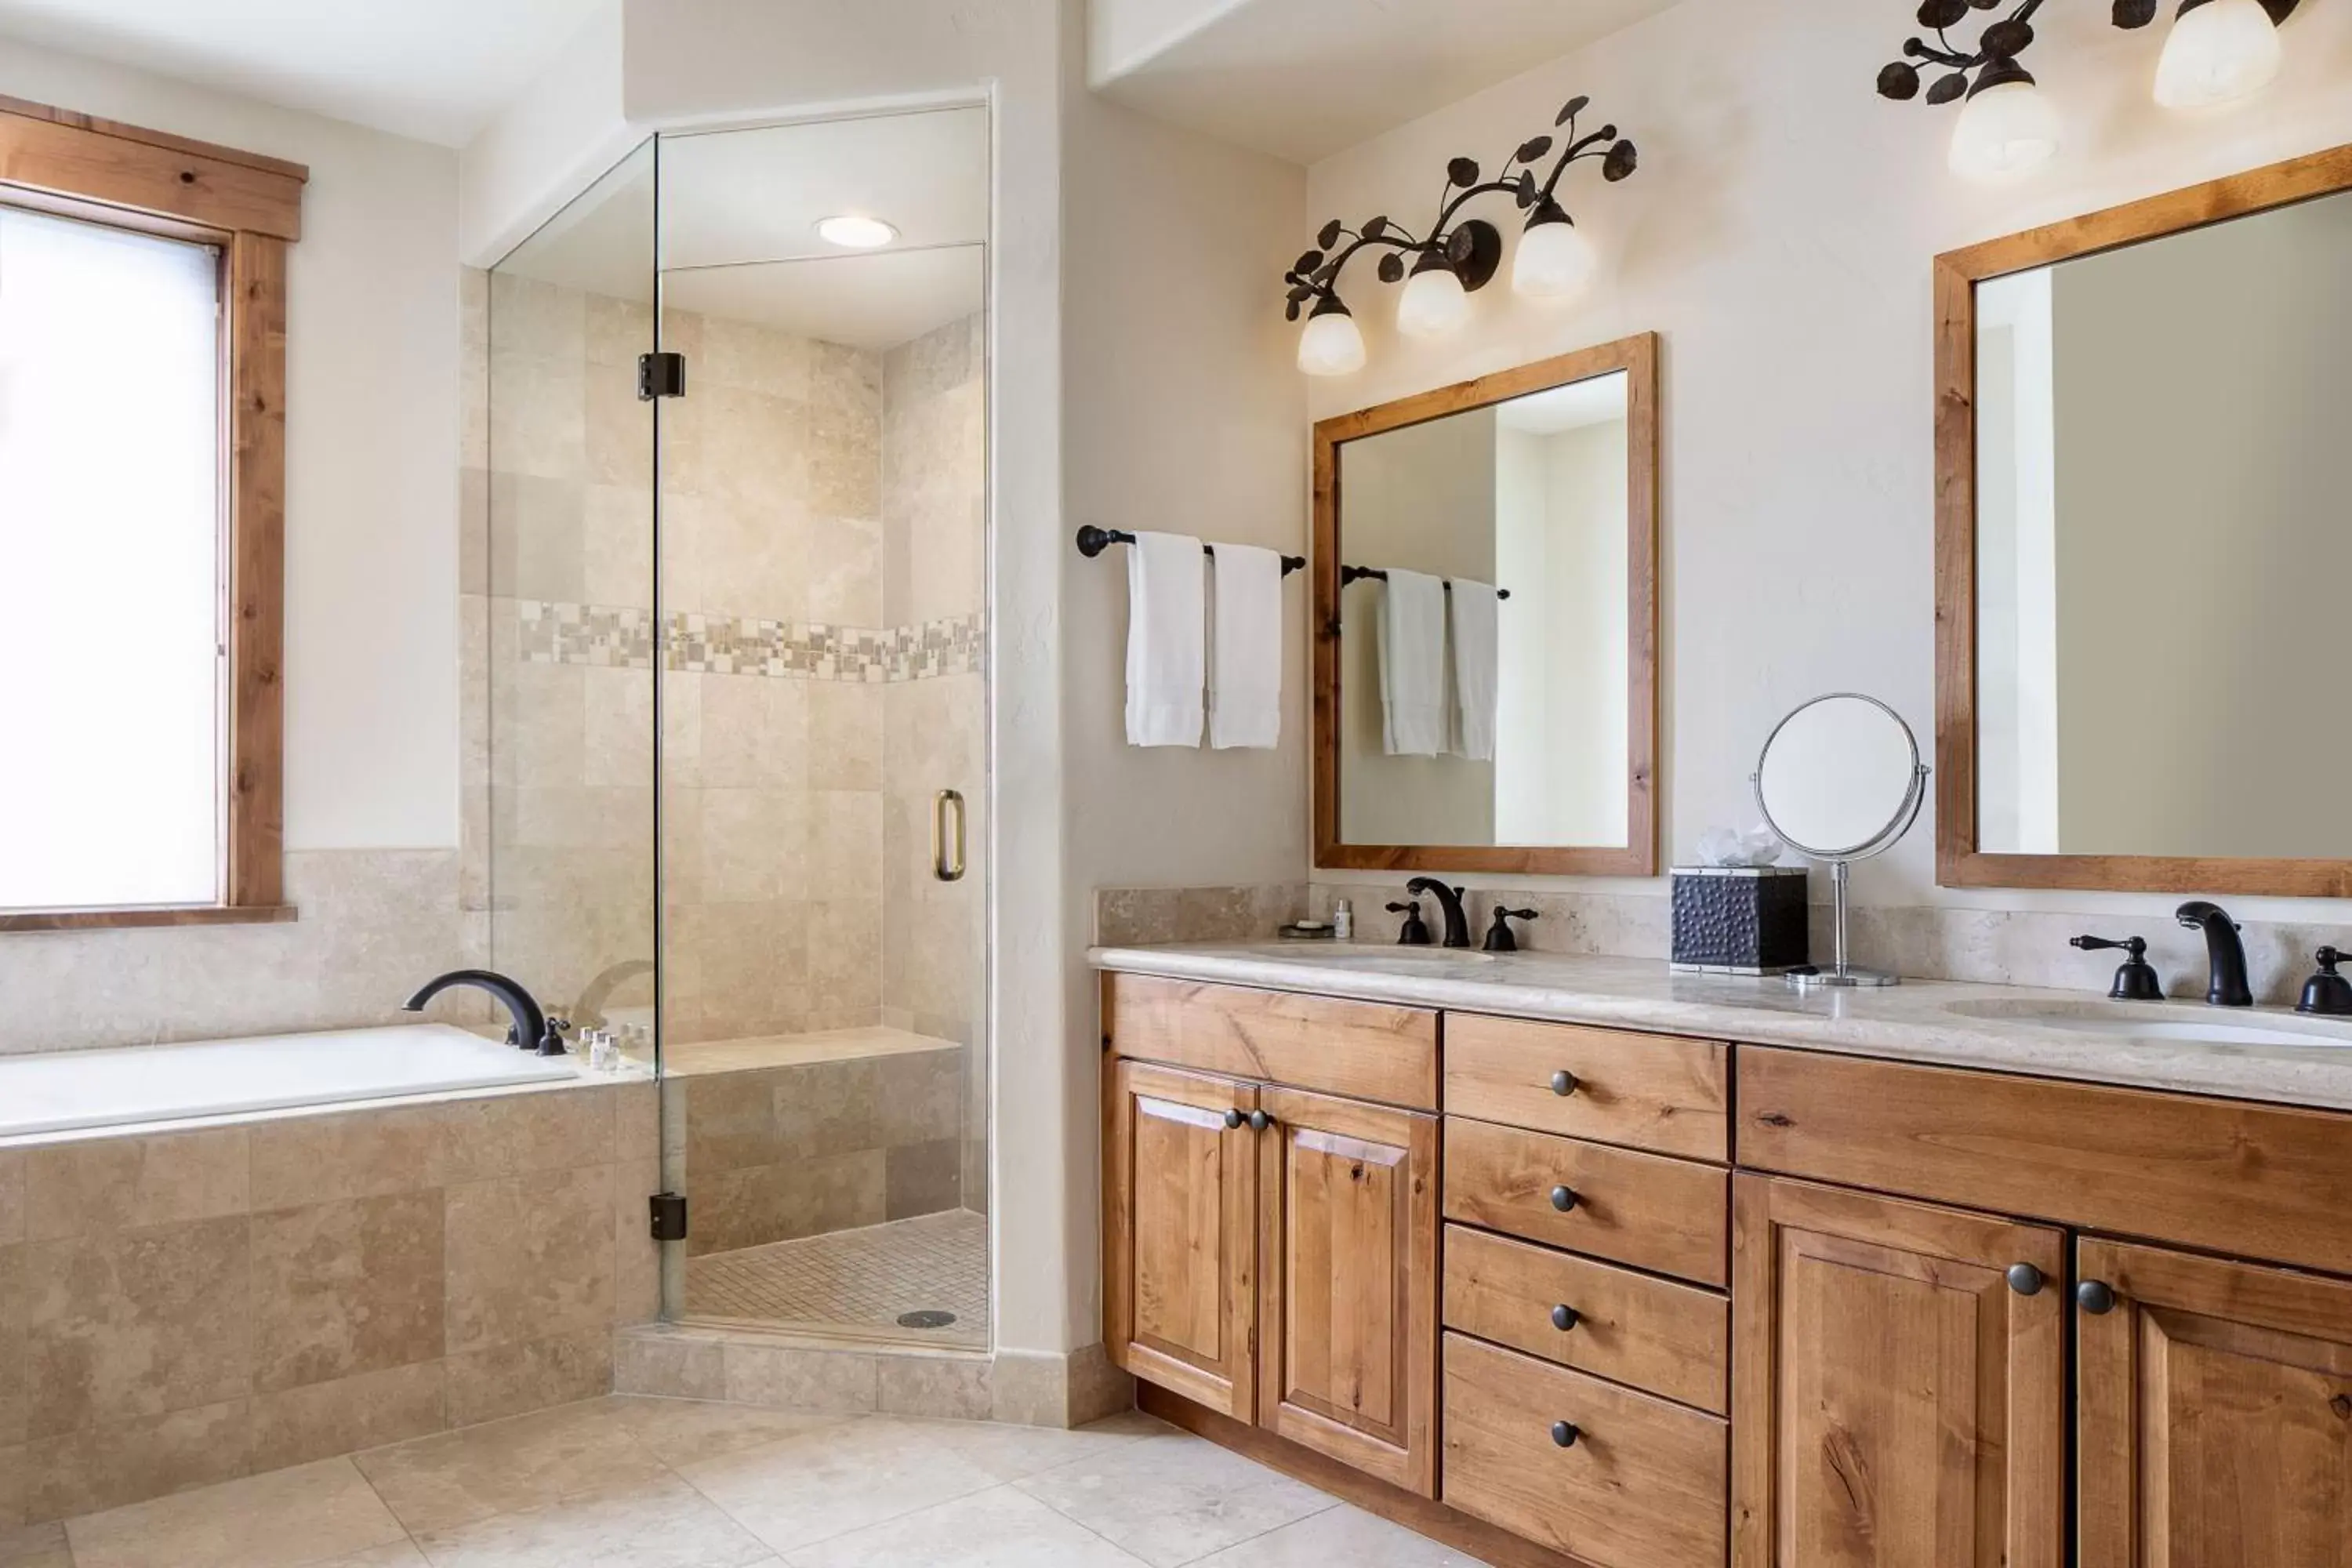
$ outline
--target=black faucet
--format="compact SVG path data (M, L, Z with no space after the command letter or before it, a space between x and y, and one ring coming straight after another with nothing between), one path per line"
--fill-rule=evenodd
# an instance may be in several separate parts
M2202 930L2209 951L2209 986L2206 999L2210 1005L2224 1006L2251 1006L2253 1001L2249 985L2244 951L2236 924L2220 906L2205 900L2192 900L2180 905L2175 914L2181 927Z
M497 997L507 1007L511 1020L508 1043L547 1056L559 1056L568 1053L562 1033L564 1020L548 1018L538 1002L525 987L507 975L482 970L461 970L445 973L425 984L402 1005L404 1011L420 1012L433 998L449 988L467 987L482 990Z
M1412 896L1433 895L1438 901L1444 913L1444 931L1442 945L1449 949L1468 949L1472 945L1462 890L1428 877L1417 877L1408 883L1406 891Z

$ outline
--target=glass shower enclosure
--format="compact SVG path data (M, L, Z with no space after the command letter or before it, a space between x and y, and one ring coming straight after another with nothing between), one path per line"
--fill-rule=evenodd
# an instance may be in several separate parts
M664 1187L687 1197L688 1237L663 1248L665 1316L809 1338L985 1349L990 1342L986 995L988 120L979 108L657 137L635 151L488 275L486 407L478 539L469 542L469 655L487 709L467 824L490 956L580 1027L609 1032L661 1078Z

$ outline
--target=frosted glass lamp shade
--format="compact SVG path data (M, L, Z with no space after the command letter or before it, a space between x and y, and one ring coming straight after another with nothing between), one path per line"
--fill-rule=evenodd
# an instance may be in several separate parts
M1345 307L1334 300L1326 300L1315 309L1300 339L1297 358L1298 370L1311 376L1338 376L1352 374L1363 368L1368 357L1362 334Z
M1996 182L2021 179L2053 159L2061 144L2056 110L2031 79L2013 79L1979 88L1969 96L1955 126L1948 160L1952 174L1970 180Z
M2155 101L2167 109L2184 110L2210 107L2242 99L2268 85L2279 72L2284 54L2275 26L2259 0L2210 0L2179 15L2160 58L2154 88Z
M1461 327L1469 315L1469 300L1460 279L1451 268L1441 264L1426 265L1409 277L1399 301L1397 326L1406 335L1427 338L1442 335Z
M1597 268L1598 256L1589 240L1564 214L1557 218L1538 219L1525 230L1518 243L1513 264L1512 288L1517 294L1533 298L1558 299L1575 295L1587 287Z

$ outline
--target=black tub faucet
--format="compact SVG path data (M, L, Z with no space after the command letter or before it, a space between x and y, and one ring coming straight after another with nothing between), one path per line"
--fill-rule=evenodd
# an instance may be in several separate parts
M2209 1005L2226 1006L2251 1006L2253 1001L2248 980L2245 955L2238 926L2220 906L2205 900L2192 900L2180 905L2175 914L2181 927L2203 931L2209 952L2209 986L2206 999Z
M1472 945L1462 889L1451 887L1434 879L1426 876L1414 878L1407 886L1407 894L1416 897L1426 895L1435 897L1442 909L1445 924L1442 946L1450 949L1468 949Z
M484 970L459 970L442 974L425 984L402 1005L404 1011L420 1012L433 998L448 989L461 987L482 990L498 998L506 1007L511 1019L508 1042L546 1057L568 1054L562 1033L563 1020L548 1018L530 991L509 976Z

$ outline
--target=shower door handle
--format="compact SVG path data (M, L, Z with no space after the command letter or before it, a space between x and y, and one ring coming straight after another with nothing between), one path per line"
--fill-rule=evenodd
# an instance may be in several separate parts
M932 827L932 855L935 878L941 882L956 882L965 877L967 867L965 801L961 794L954 789L942 789L935 796Z

